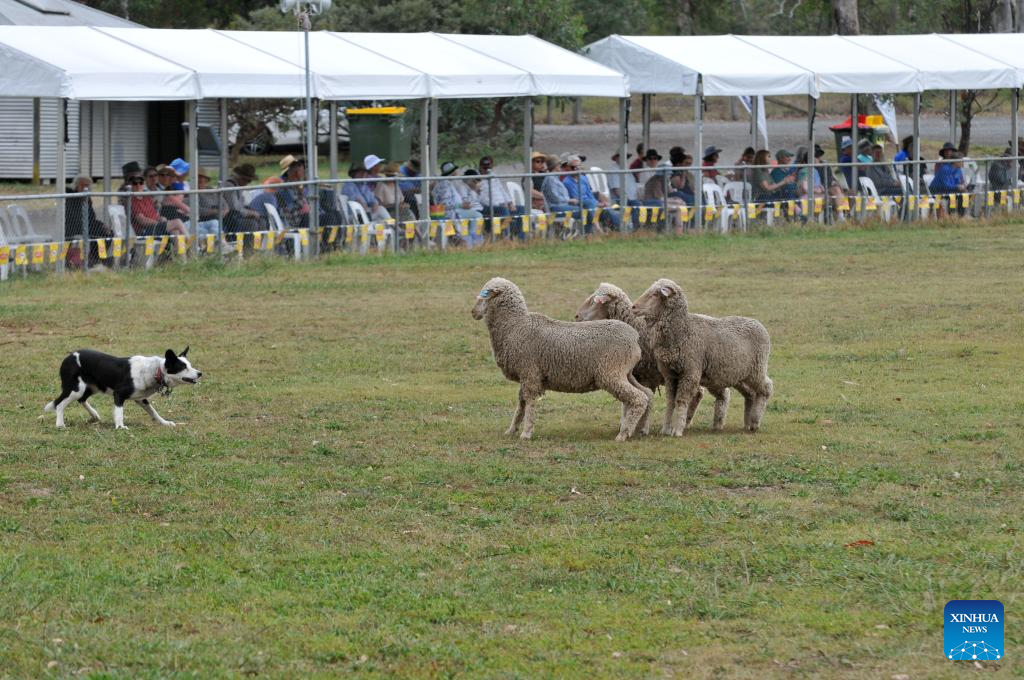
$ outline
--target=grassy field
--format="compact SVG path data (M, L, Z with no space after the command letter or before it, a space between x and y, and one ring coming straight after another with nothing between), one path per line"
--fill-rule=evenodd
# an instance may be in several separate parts
M942 658L942 608L948 599L996 598L1007 607L1007 658L979 665L1013 677L1022 675L1023 507L1024 232L1019 224L955 226L577 243L435 256L358 260L343 256L312 264L189 265L148 273L105 273L9 281L0 294L0 677L544 677L958 677L977 668ZM758 435L741 433L742 401L736 394L724 433L710 432L711 400L702 404L687 436L614 443L619 407L607 394L545 396L532 442L504 438L516 392L493 364L485 328L468 314L477 290L494 274L519 282L533 310L567 319L599 282L608 279L636 296L657 276L674 277L688 292L692 311L757 316L772 332L775 392ZM124 355L185 347L205 381L153 402L178 428L159 428L135 405L126 406L127 431L113 431L109 397L93 399L105 422L88 425L83 409L69 409L66 432L36 417L57 391L57 365L65 353L84 345Z

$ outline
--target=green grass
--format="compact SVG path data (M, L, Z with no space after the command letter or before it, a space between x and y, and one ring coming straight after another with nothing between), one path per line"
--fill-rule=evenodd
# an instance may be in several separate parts
M997 598L1007 606L1007 657L983 666L1021 675L1022 504L1024 236L1020 224L974 225L597 242L383 259L338 256L319 263L198 264L147 273L111 273L14 280L0 290L0 677L522 677L958 677L974 667L942 659L942 607L949 598ZM757 316L773 334L770 373L777 389L758 435L741 434L742 400L735 396L724 433L710 432L711 402L702 405L687 436L614 443L619 407L607 394L545 396L532 443L504 437L517 389L493 365L485 328L468 314L479 286L495 274L516 280L534 310L567 319L601 280L619 284L635 296L660 275L680 281L695 312ZM186 345L205 382L154 402L177 429L158 428L134 405L126 407L127 432L112 430L110 398L96 398L104 423L87 424L84 410L68 410L66 432L36 417L57 391L57 366L64 353L84 345L116 353L157 353Z

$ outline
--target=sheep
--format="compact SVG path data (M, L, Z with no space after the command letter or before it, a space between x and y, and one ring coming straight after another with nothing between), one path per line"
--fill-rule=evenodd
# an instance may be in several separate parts
M623 290L611 283L601 283L593 294L587 297L575 315L575 321L588 321L612 319L624 322L637 330L642 353L641 359L633 370L633 374L639 383L653 391L665 383L653 353L649 325L644 318L637 315L633 310L631 300ZM699 389L693 401L689 404L687 426L692 419L697 407L703 396L703 389ZM648 434L651 409L647 409L641 421L641 431L644 435Z
M641 357L638 332L627 324L612 320L575 323L555 320L541 314L528 312L525 300L519 288L511 281L498 277L488 281L480 292L471 311L473 318L486 322L496 363L506 378L520 384L519 397L513 421L506 434L513 435L522 427L521 439L530 439L533 432L536 400L547 390L581 394L603 388L624 404L625 412L616 441L622 441L633 435L653 396L651 391L637 382L631 373Z
M770 337L764 326L755 319L733 316L720 318L708 317L689 313L686 297L676 283L668 279L659 279L633 304L633 310L644 316L651 325L652 345L659 368L665 380L668 405L662 433L682 437L688 418L688 405L702 385L715 397L713 429L722 430L727 412L730 387L735 387L745 398L744 428L752 433L758 429L768 400L773 392L773 383L766 373L770 350Z

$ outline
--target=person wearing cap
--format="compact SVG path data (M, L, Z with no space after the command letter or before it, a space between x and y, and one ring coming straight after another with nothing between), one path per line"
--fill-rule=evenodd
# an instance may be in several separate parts
M280 187L274 186L281 184L283 181L280 176L272 176L265 179L262 183L263 190L253 198L247 206L248 209L258 216L252 230L264 230L270 228L269 219L265 206L268 204L272 205L279 210L276 193Z
M715 166L719 159L722 149L714 145L708 145L704 150L702 157L702 166L704 169L702 172L703 177L714 182L720 173Z
M576 199L581 208L590 211L600 207L609 207L610 203L606 198L597 194L593 191L588 178L585 174L580 174L581 168L581 158L576 155L570 155L567 160L568 170L578 174L568 175L562 178L571 199ZM601 213L601 220L612 229L618 230L621 223L621 217L618 212L609 210ZM588 221L593 219L588 215Z
M158 211L154 196L147 195L144 190L146 180L141 173L135 173L129 179L128 184L132 193L129 199L129 206L128 210L133 229L138 236L186 235L188 233L184 224L180 219L163 217Z
M841 171L846 179L847 187L852 186L852 166L846 164L852 164L853 160L852 151L853 147L852 140L849 136L843 136L840 145L840 154L837 161L841 164Z
M180 157L171 161L168 165L176 174L176 178L170 188L177 190L186 191L190 189L188 181L188 175L191 168L190 164Z
M281 187L276 193L276 200L282 220L288 228L308 228L310 207L306 197L304 187L300 185ZM301 182L306 180L306 163L304 158L287 155L278 163L284 170L281 178L283 182Z
M791 164L795 155L790 151L786 149L779 149L776 153L777 166L770 171L771 180L777 187L775 196L777 200L793 200L799 197L797 182L797 170Z
M872 149L872 164L865 169L865 176L871 180L880 196L892 196L901 195L905 192L902 183L896 175L893 165L885 160L884 149L881 144L873 144Z
M640 205L638 193L638 187L633 173L625 170L620 162L620 152L616 151L611 157L612 164L607 175L607 179L612 201L621 205L629 205L633 206ZM633 155L627 154L627 159Z
M346 200L358 203L362 206L369 219L375 222L390 219L390 214L380 203L379 199L375 196L371 185L376 183L361 181L345 182L342 188L342 193ZM363 180L367 178L368 174L360 162L352 163L348 173L350 178L357 180Z
M161 216L171 220L180 220L188 227L190 215L190 208L182 193L165 193L154 197L154 201ZM155 167L157 175L155 191L165 192L180 191L184 185L180 182L178 172L172 164L162 164ZM178 167L188 168L188 164L180 159L174 159L179 162ZM147 185L146 190L154 190ZM180 163L186 163L183 167Z
M265 214L260 213L247 206L244 197L244 193L238 189L249 185L256 177L256 172L253 164L245 163L233 168L230 177L220 182L220 187L228 190L222 194L227 211L223 219L223 232L232 233L253 231L259 227L265 218Z

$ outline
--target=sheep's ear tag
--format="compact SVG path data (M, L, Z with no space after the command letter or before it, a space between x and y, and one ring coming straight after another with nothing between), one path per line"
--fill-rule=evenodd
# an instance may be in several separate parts
M661 287L663 288L660 288L660 294L664 297L668 298L671 294L671 290L665 287Z
M601 295L596 297L595 298L595 302L598 304L602 304L602 305L606 303L608 299L607 296Z
M487 298L490 294L490 290L485 288L480 291L479 296L479 297L483 298Z

